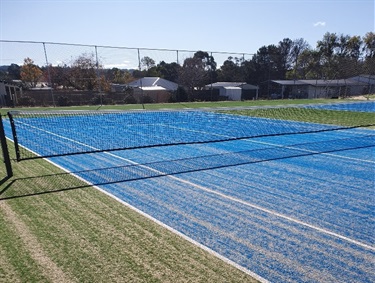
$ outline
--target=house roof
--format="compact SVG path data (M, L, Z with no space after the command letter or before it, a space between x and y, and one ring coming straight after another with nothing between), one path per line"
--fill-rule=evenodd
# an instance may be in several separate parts
M283 85L304 85L307 84L303 82L298 80L273 80L272 82Z
M175 83L164 79L159 77L146 77L139 79L128 84L129 87L136 87L141 88L150 87L154 87L158 86L170 91L174 91L178 89L178 84Z
M258 89L258 87L253 85L248 84L245 82L217 82L210 84L206 85L206 88L219 88L223 87L225 88L232 87L246 89Z
M215 87L238 87L242 85L246 84L246 82L217 82L207 85L207 87L212 87L210 86Z
M159 86L142 86L144 87L139 87L139 89L141 89L145 91L151 91L162 90L166 90L166 88Z
M357 85L355 86L362 85L367 85L366 83L358 81L356 81L352 79L336 79L334 80L273 80L272 82L282 85L286 86L301 85L308 85L318 87L326 87L333 86L331 87L340 86Z
M239 87L229 86L225 86L227 87L223 87L224 89L231 90L241 90L241 88Z
M361 75L354 77L350 78L350 80L364 83L369 84L375 84L375 75Z

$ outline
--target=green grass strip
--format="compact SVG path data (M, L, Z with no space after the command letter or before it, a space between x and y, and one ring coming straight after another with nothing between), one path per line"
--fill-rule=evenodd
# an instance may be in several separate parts
M275 119L295 121L337 125L348 127L352 127L375 126L375 113L342 111L325 110L290 107L286 108L272 108L236 110L234 111L224 111L225 113L255 117L270 118Z

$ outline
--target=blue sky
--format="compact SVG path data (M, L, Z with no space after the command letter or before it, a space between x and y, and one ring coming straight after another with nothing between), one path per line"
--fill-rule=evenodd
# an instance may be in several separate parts
M86 0L0 0L0 39L12 40L75 43L111 46L149 48L156 48L254 53L263 45L276 44L284 38L296 39L304 38L313 48L326 32L331 32L362 36L375 29L374 8L374 0L271 0L235 0L169 1L147 0L143 1L111 0L98 1ZM2 51L0 58L5 56Z

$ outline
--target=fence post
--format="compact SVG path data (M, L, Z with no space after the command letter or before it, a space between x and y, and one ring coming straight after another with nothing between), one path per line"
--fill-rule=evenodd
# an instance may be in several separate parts
M48 80L49 86L50 84L50 89L52 100L53 107L57 107L56 106L54 98L54 95L52 82L50 70L50 66L48 60L47 53L44 41L43 44L43 45L45 57L47 68Z
M2 152L4 160L5 166L6 166L7 178L9 178L13 176L13 174L10 157L9 158L9 153L7 143L4 129L3 122L1 115L0 116L0 136Z
M100 102L100 106L103 106L102 90L101 81L101 75L99 67L100 67L99 62L98 55L97 46L95 46L95 50L96 66L96 73L98 84L98 89Z

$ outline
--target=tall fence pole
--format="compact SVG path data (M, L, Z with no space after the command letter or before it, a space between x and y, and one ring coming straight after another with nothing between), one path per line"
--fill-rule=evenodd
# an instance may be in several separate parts
M46 48L45 44L43 41L43 46L44 50L45 58L47 69L48 78L48 82L50 86L50 90L52 99L52 102L54 107L56 106L55 103L53 89L52 83L50 70L50 66L48 60Z
M97 46L95 46L96 65L96 70L97 74L96 74L98 82L98 87L100 102L100 106L104 105L103 104L102 94L101 89L102 91L101 82L100 72L99 65L98 54L97 50Z

